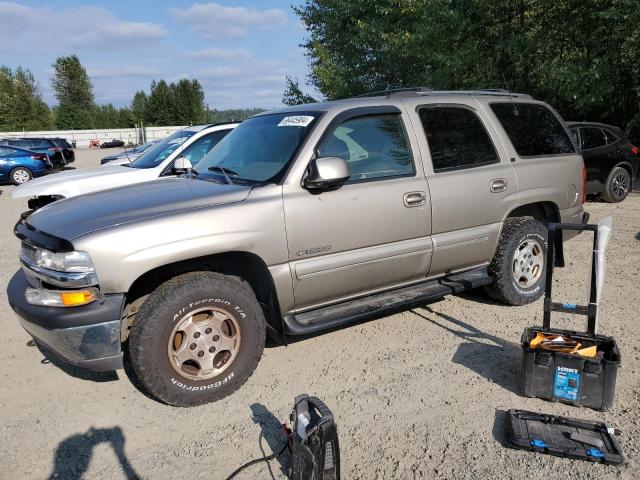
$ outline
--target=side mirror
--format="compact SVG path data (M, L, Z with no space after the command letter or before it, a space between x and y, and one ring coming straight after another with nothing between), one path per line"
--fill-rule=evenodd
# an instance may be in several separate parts
M309 166L309 171L303 182L303 186L309 190L322 189L326 189L343 185L350 177L350 169L348 163L343 158L337 157L324 157L313 159Z
M193 167L191 162L187 158L181 157L176 159L172 168L172 170L175 174L190 173Z

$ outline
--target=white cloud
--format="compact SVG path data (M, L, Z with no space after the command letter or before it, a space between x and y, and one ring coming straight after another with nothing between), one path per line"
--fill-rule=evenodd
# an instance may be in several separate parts
M0 50L41 50L45 45L48 50L55 48L72 48L81 49L101 47L110 49L126 47L130 48L146 42L155 41L165 37L167 32L162 25L155 23L122 21L109 11L100 7L82 6L71 9L54 9L50 7L32 7L9 2L0 2L0 31L4 40L0 43Z
M159 69L155 67L136 65L127 65L125 66L119 66L112 68L88 68L88 75L93 79L107 79L120 78L143 77L148 77L157 76L161 73Z
M250 29L258 29L262 30L276 28L285 24L287 20L287 14L281 9L260 9L241 7L228 7L215 3L194 4L185 10L175 8L171 9L173 16L206 39L214 39L228 37L238 37L245 36Z
M241 48L228 48L224 49L218 48L208 48L188 53L188 56L199 59L210 59L233 60L251 60L253 57L252 53L247 49Z

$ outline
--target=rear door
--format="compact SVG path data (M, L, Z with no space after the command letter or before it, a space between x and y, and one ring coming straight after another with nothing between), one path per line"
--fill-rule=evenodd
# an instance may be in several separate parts
M424 279L428 272L431 253L429 195L414 136L409 134L400 112L395 106L358 108L340 113L329 126L316 148L318 157L341 157L349 163L351 179L340 188L317 193L304 189L298 181L284 189L284 206L290 265L293 279L295 307L298 311L344 300L370 292Z
M431 195L433 252L430 277L486 264L492 258L503 219L517 201L517 184L514 170L505 153L492 139L495 134L483 111L470 104L419 104L416 109L416 121L422 128L427 151L430 157L430 164L425 163L427 178Z
M602 185L605 181L610 169L611 157L613 147L607 145L608 141L605 132L601 128L593 127L580 127L581 152L584 160L587 173L587 193L596 193L602 190Z

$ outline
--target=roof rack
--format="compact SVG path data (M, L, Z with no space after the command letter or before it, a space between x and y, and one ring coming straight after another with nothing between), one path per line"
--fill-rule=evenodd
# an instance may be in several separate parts
M401 87L397 88L388 88L384 90L370 92L363 94L357 95L351 98L362 98L380 96L390 96L395 94L402 93L410 92L417 93L430 90L424 87Z
M484 89L462 90L434 90L423 87L403 87L371 92L355 96L354 98L362 98L380 96L385 96L389 97L394 95L411 93L417 95L427 96L448 95L492 96L505 96L521 98L532 98L529 94L514 93L504 89Z
M419 95L429 96L430 95L459 95L482 96L504 96L522 98L532 98L530 95L526 94L510 92L510 91L503 89L477 89L473 90L443 90L439 91L435 90L431 91L425 91L419 92Z

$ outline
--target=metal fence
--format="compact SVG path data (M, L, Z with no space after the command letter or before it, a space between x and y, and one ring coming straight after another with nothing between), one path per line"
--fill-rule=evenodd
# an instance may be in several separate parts
M93 141L103 142L115 139L121 140L128 144L139 144L143 138L147 141L162 139L185 126L165 126L163 127L144 127L143 129L137 128L111 129L75 130L40 131L18 132L0 132L0 138L8 138L23 137L28 138L35 137L58 138L64 138L70 142L76 142L76 147L83 148L89 147Z

